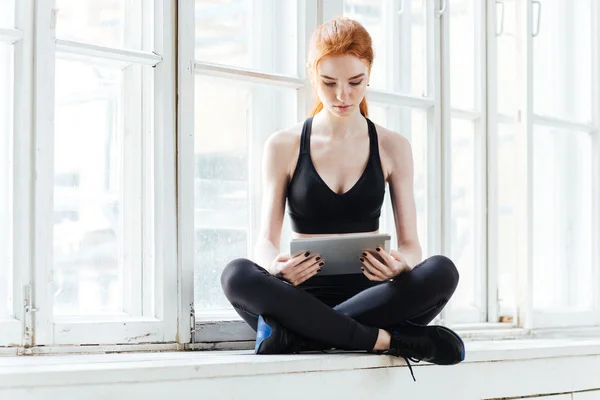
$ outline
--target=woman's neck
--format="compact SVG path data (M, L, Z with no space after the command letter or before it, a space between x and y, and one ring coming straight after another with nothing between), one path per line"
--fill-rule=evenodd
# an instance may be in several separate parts
M364 133L364 129L366 125L366 120L358 110L351 115L345 118L340 118L323 109L313 117L313 131L316 126L320 136L324 136L328 137L332 140L341 140Z

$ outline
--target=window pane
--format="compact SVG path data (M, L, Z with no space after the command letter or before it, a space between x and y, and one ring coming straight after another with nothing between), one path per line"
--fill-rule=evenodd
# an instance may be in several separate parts
M54 220L54 305L56 314L112 314L133 313L129 302L139 290L140 281L130 277L141 265L141 246L139 242L142 235L141 216L141 166L140 89L133 83L140 82L141 66L131 66L123 69L103 67L77 62L57 60L56 73Z
M13 153L12 149L13 127L12 123L13 117L13 50L11 46L0 43L0 317L12 315L12 196L13 172L12 165Z
M426 21L425 2L421 0L405 0L401 3L385 0L344 0L344 16L358 21L365 27L372 37L375 56L370 82L372 88L389 91L399 92L421 96L426 96L426 31Z
M450 81L451 105L454 108L472 110L475 106L475 83L476 75L475 66L476 62L475 57L475 38L478 34L475 30L475 16L476 8L473 0L455 0L451 2L450 13L450 57L451 77Z
M0 0L0 27L14 27L14 0Z
M195 0L196 59L203 61L253 69L262 71L293 75L297 75L297 0Z
M593 14L590 0L571 1L567 0L547 0L542 2L542 17L540 22L539 35L533 39L534 54L534 112L538 114L581 122L591 122L592 107L591 103L592 93L592 36L591 23Z
M368 2L357 0L344 0L344 16L355 20L359 22L364 26L371 36L375 55L371 73L370 84L372 88L386 90L391 90L390 83L386 78L387 66L389 63L388 59L390 55L386 46L386 39L390 40L391 25L385 23L385 13L384 0L375 0Z
M142 49L148 50L152 48L150 41L151 34L147 33L146 43L142 43L142 27L143 23L142 16L142 4L146 13L153 2L139 0L56 0L56 7L59 11L57 19L56 32L57 38L90 43L111 47Z
M475 269L478 252L477 232L478 228L476 219L479 215L478 192L479 188L478 179L481 170L476 153L477 148L473 122L453 118L451 129L451 171L450 182L451 194L450 205L451 209L450 246L450 257L455 263L460 273L460 282L454 297L455 306L477 306L476 289L480 287L478 277L481 272L480 268Z
M496 70L497 78L496 91L498 112L502 114L508 115L516 117L519 91L517 84L518 46L517 38L516 9L515 0L505 0L497 3L497 14L498 12L496 31L500 35L496 36L497 44ZM502 19L502 6L504 9L504 14Z
M592 308L593 299L592 229L592 171L591 135L584 133L534 126L533 200L534 308L556 311L567 310L584 310Z
M281 89L243 84L221 79L199 76L196 80L196 118L194 179L195 195L195 279L194 283L196 309L230 308L229 303L221 292L220 275L227 262L239 257L249 257L249 253L255 242L251 235L250 210L259 211L259 204L251 203L250 198L258 198L252 190L258 190L257 182L251 180L251 170L260 175L261 151L266 137L273 132L293 125L296 121L296 91L292 89ZM282 250L288 244L282 242Z
M497 213L498 229L496 233L497 243L496 242L497 256L496 263L498 267L498 287L500 307L502 314L510 313L515 305L516 295L516 286L517 244L516 238L518 237L517 204L518 199L517 184L518 174L516 156L517 152L516 145L516 129L514 125L498 124L498 162L496 166L498 177L498 185L495 192L497 196L497 210L490 210Z
M412 149L414 166L414 192L417 214L417 225L419 240L421 244L424 257L428 257L427 236L427 151L427 116L425 111L376 103L369 103L369 117L373 122L392 130L400 133L410 141ZM395 248L397 241L397 236L390 199L390 188L386 187L385 203L380 222L380 231L388 233L392 236L392 243Z

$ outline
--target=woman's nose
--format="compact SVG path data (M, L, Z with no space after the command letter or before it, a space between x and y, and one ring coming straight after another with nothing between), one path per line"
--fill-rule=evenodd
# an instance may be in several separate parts
M340 85L340 89L338 89L336 96L339 101L342 102L346 102L349 98L349 89L344 85Z

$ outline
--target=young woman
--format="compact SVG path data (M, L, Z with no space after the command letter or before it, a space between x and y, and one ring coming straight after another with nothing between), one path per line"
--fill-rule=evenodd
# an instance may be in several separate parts
M261 231L256 247L256 263L247 259L234 259L224 269L220 280L225 294L240 316L257 332L256 354L288 353L332 348L362 350L440 364L454 364L464 360L464 343L454 331L440 326L427 326L441 311L456 289L459 275L453 262L444 256L434 256L424 260L417 234L415 201L413 191L413 162L410 144L404 137L370 121L365 96L374 57L370 35L359 22L343 18L325 23L316 30L310 44L308 67L318 100L310 118L298 125L271 135L266 143L262 168L264 184ZM379 220L386 182L390 191L398 240L398 250L387 251L377 248L382 263L369 250L362 253L363 274L319 276L319 271L327 267L327 260L309 252L292 258L289 254L279 254L281 229L287 199L294 238L379 232Z

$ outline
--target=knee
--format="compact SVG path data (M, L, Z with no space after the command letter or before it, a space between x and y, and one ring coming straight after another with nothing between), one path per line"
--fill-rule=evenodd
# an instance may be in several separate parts
M441 255L437 255L430 258L429 261L435 264L435 274L438 280L438 283L440 287L446 288L450 295L454 292L458 285L459 279L459 273L457 268L452 260L445 256Z
M249 281L256 269L256 265L251 260L244 258L239 258L233 260L226 265L221 275L220 280L222 289L226 297L230 299L243 290L249 287Z

